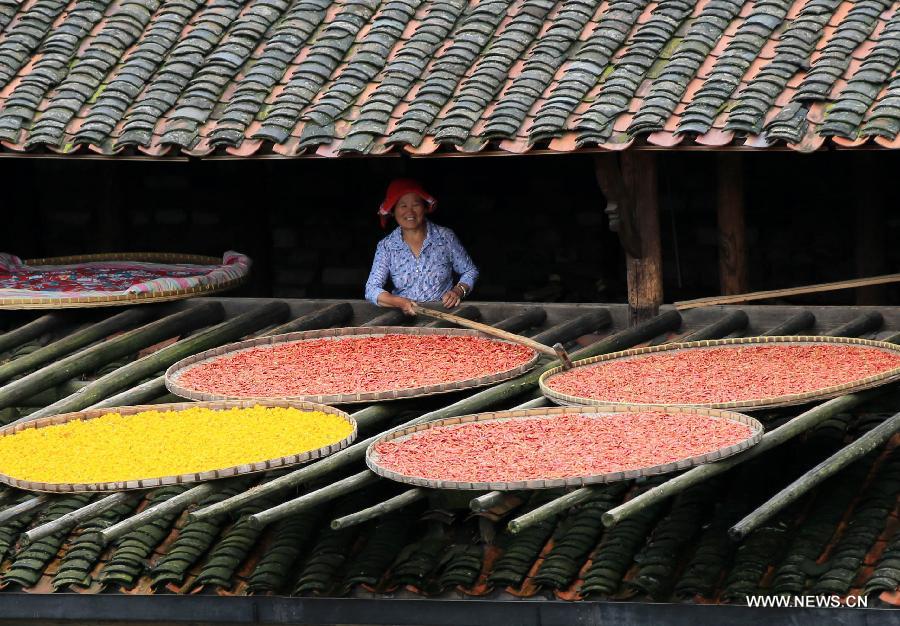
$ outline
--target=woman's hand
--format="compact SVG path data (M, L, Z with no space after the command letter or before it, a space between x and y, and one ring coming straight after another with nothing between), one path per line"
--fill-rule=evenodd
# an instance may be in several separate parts
M416 316L415 307L415 302L409 299L403 297L397 296L397 301L395 306L403 311L407 315L412 316Z
M458 287L454 287L443 294L442 299L443 305L447 308L453 308L459 305L462 299L462 295L458 289Z
M415 308L415 302L411 300L401 296L392 295L385 291L380 294L378 298L378 305L386 307L392 307L400 309L407 315L413 316L416 315Z

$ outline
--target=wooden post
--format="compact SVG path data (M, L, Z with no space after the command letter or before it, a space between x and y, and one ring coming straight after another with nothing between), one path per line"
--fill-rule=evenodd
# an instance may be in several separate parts
M717 157L717 206L719 237L719 270L721 295L730 295L748 292L745 216L743 186L742 160L740 154L728 153L719 153Z
M626 251L626 265L630 324L634 325L658 315L659 308L663 301L663 290L660 231L658 209L658 188L656 162L656 154L648 151L635 152L627 151L622 155L623 176L634 200L634 210L631 216L624 210L620 219L633 218L632 231L637 233L641 243L641 256L635 256Z

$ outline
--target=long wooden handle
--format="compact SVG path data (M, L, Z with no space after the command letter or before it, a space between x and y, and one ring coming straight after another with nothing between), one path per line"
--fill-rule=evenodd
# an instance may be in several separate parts
M755 300L774 298L861 287L889 283L900 282L900 274L892 274L871 277L774 290L752 292L741 294L708 297L685 301L675 302L674 307L678 310L682 310L704 306L740 303Z
M529 347L537 351L559 359L563 362L563 366L567 369L572 366L571 359L560 343L552 347L542 344L529 338L502 330L489 325L474 321L451 314L424 307L418 304L413 305L415 313L451 322L458 325L476 330L503 339Z

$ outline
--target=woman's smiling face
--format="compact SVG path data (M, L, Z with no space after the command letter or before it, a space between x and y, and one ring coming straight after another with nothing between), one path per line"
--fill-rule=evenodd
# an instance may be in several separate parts
M400 197L394 208L394 217L401 228L408 229L418 229L424 223L425 207L425 202L417 193L407 193Z

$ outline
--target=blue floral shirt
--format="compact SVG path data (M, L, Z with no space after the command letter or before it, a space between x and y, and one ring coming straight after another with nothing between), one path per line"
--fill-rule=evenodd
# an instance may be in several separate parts
M473 287L479 273L472 260L452 230L426 220L427 232L419 257L415 256L407 243L402 239L402 228L398 227L378 243L371 271L365 287L365 298L375 304L389 278L394 286L393 294L418 302L439 301L444 293L454 286L453 277L454 272L460 276L459 281Z

